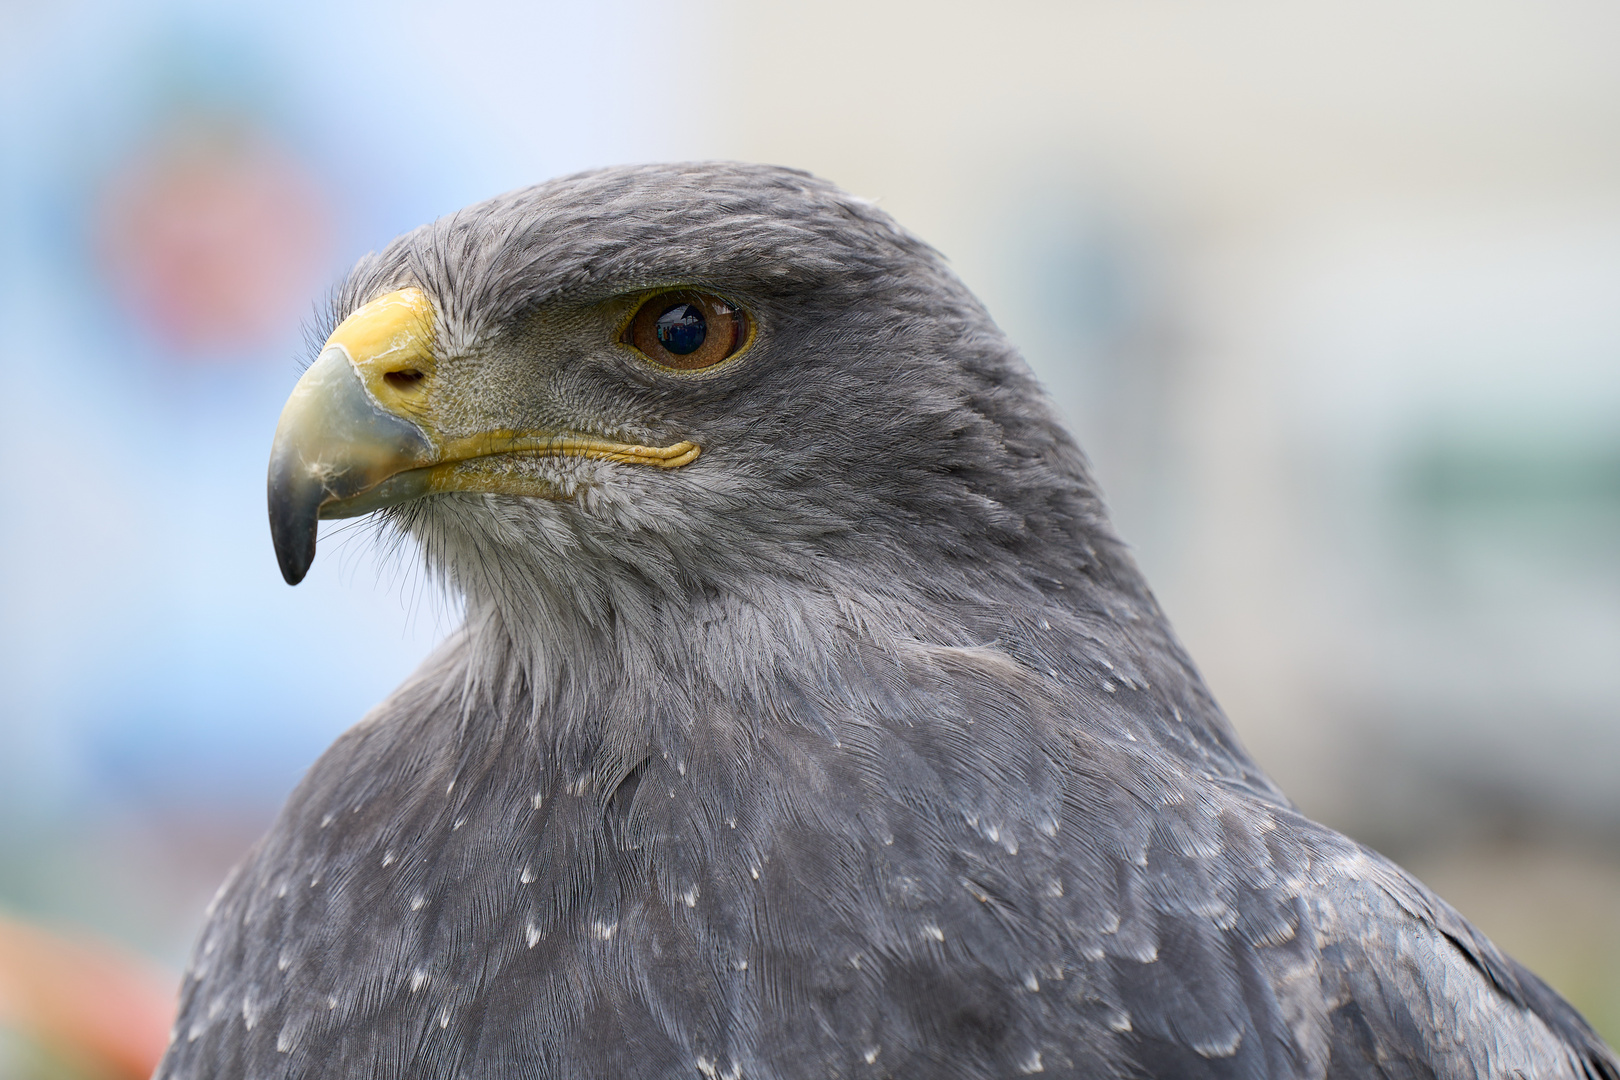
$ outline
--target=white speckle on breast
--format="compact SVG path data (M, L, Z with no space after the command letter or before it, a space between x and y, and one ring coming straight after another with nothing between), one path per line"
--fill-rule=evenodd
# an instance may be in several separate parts
M458 830L465 824L467 819L464 817L458 817L453 821L452 830Z
M438 1016L438 1024L441 1029L447 1028L450 1022L451 1016L451 1011L449 1007L445 1005L441 1010Z
M593 922L591 927L592 935L601 940L608 940L612 938L617 928L617 923L609 923L599 920Z
M681 895L682 902L689 908L694 908L699 895L699 888L695 883L691 888Z
M528 922L525 927L524 934L528 948L533 948L541 938L542 934L538 927L532 922Z
M871 1046L864 1052L863 1057L865 1063L869 1065L874 1064L881 1050L881 1046Z
M1206 1058L1226 1058L1235 1055L1242 1041L1242 1033L1241 1029L1234 1028L1229 1037L1218 1041L1196 1041L1192 1044L1194 1051Z
M283 1029L278 1035L276 1043L276 1050L280 1053L287 1053L292 1049L295 1044L295 1038L289 1030Z
M323 816L320 822L320 829L326 829L331 825L335 819L335 815L329 812Z
M409 902L410 910L415 911L420 910L425 904L425 897L421 894L414 894Z
M758 880L760 876L759 868L756 866L750 866L750 872L751 876L754 880Z
M382 860L382 866L386 867L391 865L396 861L397 857L396 853L391 849L385 851Z
M923 925L923 936L930 937L937 941L943 942L945 938L943 930L938 926L931 923Z
M542 807L544 800L543 792L537 792L530 799L531 805L533 809L537 810Z
M1047 894L1054 898L1061 898L1064 894L1064 888L1063 883L1060 879L1054 878L1049 883L1047 889Z
M1121 1011L1108 1019L1108 1027L1118 1033L1127 1033L1133 1030L1130 1014Z
M1028 972L1024 978L1024 987L1030 992L1039 992L1040 988L1040 983L1034 972Z
M423 968L419 967L412 971L409 982L411 992L416 993L427 982L429 977L427 972Z
M446 787L446 795L453 793L457 780L452 778L448 783Z
M520 881L523 885L532 883L536 880L536 876L531 867L525 865L520 874Z
M1019 1069L1021 1073L1028 1075L1043 1072L1044 1068L1041 1052L1033 1052L1020 1064Z
M740 1064L734 1063L724 1073L720 1072L715 1062L701 1055L694 1060L695 1065L707 1080L739 1080L741 1073Z
M334 995L328 995L326 1002L328 1010L335 1010L339 1003L338 998Z

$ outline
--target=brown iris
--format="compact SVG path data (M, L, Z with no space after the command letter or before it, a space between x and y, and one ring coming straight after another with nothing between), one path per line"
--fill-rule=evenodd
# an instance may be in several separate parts
M697 370L710 367L736 353L747 341L749 328L746 314L723 299L708 293L683 290L660 293L645 301L632 318L622 339L658 365L681 370Z

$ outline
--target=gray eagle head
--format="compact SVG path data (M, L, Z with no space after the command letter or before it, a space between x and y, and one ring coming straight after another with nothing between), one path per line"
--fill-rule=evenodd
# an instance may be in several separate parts
M752 165L700 164L587 172L499 197L414 231L359 263L336 295L326 346L295 392L279 427L269 481L272 526L284 575L296 584L313 560L316 520L375 512L418 541L428 561L468 603L469 627L517 658L525 684L557 688L654 667L708 672L728 692L777 665L815 666L837 627L964 646L1071 632L1079 624L1129 670L1150 651L1181 665L1147 589L1109 526L1084 461L1019 355L937 253L869 204L799 171ZM1056 677L1075 665L1067 647L1037 663Z

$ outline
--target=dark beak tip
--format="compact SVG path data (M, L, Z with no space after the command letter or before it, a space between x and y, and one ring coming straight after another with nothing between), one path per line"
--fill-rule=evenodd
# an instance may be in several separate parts
M275 521L272 513L272 536L277 560L283 576L288 585L296 586L304 579L314 560L316 549L316 534L315 523L311 520L306 528L286 527L292 523Z
M302 559L283 553L278 552L278 561L284 579L289 586L296 586L304 579L313 559Z
M283 576L289 585L298 585L305 577L316 556L319 505L324 493L317 484L287 482L286 478L272 474L268 495L269 524L276 557Z

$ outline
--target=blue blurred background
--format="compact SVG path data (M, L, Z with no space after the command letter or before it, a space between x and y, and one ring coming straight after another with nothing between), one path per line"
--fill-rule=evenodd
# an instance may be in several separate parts
M1094 459L1119 521L1189 647L1258 757L1308 811L1399 858L1620 1038L1620 62L1620 7L1592 0L1139 3L743 2L226 4L66 2L0 7L0 917L120 943L172 980L214 887L322 747L393 687L458 617L410 562L376 551L364 526L328 534L310 579L295 591L280 583L264 522L263 475L273 422L306 354L300 326L355 257L408 228L499 191L596 164L659 159L738 157L806 167L880 203L949 256L1037 368ZM95 1071L29 1035L28 1011L0 974L0 1077Z

